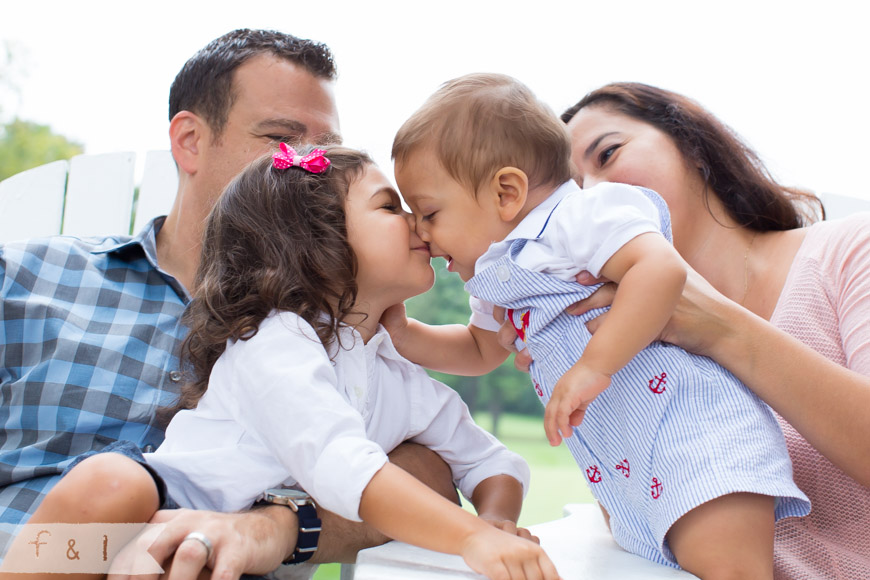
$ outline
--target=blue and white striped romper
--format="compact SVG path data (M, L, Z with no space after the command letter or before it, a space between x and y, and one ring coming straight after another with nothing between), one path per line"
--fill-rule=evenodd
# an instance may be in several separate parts
M792 481L792 468L781 430L770 409L729 372L707 357L696 356L668 343L654 342L611 378L611 385L590 404L583 421L566 443L596 498L608 512L613 536L625 550L670 567L679 567L664 539L668 530L683 514L708 501L734 492L749 492L777 497L775 518L807 515L810 508L809 500ZM564 308L591 294L594 289L521 267L514 261L529 240L519 238L511 243L508 253L465 284L471 295L505 308L534 359L530 372L538 395L545 406L558 379L577 361L591 336L584 324L603 311L599 309L580 316L567 315ZM669 213L664 201L653 191L643 190L660 211L663 234L671 241Z

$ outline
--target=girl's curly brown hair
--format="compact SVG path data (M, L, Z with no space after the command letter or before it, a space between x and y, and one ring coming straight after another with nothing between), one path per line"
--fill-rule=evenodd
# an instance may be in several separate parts
M181 320L190 330L181 347L182 368L193 375L183 386L176 409L193 408L205 392L212 368L230 340L247 340L255 335L261 322L274 310L294 312L311 325L325 346L337 340L337 327L350 313L357 295L356 277L357 263L347 237L345 202L351 183L360 178L372 160L363 152L336 146L324 147L332 165L323 173L314 174L298 168L274 169L270 154L257 159L227 186L207 219L192 301ZM299 155L306 155L313 147L300 150Z

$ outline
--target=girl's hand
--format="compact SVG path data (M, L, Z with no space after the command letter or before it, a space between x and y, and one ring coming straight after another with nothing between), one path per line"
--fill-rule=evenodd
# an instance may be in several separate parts
M580 425L588 407L594 399L610 385L611 379L609 375L595 370L582 363L582 359L558 380L545 410L544 427L548 440L552 446L558 446L563 439L571 436L573 427Z
M383 313L379 322L383 325L389 334L395 347L399 350L405 336L405 332L408 328L408 321L404 303L400 303L387 308Z
M520 579L539 580L559 580L560 576L552 562L541 547L537 544L517 536L508 534L492 527L487 527L468 536L463 543L460 554L468 565L475 571L493 580L516 580Z

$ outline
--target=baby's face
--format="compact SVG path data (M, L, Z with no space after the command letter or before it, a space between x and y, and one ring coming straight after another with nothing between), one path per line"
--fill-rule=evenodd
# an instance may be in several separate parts
M434 155L424 151L414 153L402 163L397 163L395 167L396 182L404 199L414 214L417 233L428 244L432 257L444 257L447 261L449 271L458 273L463 280L467 281L473 276L476 261L488 248L492 242L501 239L493 230L501 225L501 220L485 193L479 199L471 189L452 178Z

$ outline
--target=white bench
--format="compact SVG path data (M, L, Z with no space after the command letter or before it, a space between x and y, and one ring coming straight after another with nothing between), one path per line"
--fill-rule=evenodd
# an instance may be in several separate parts
M656 564L622 550L613 539L596 504L570 504L564 507L565 518L532 526L529 530L539 537L543 546L565 580L605 579L610 578L622 580L692 579L697 577L686 572ZM386 545L361 551L357 558L354 580L432 580L448 578L485 578L471 570L459 556L444 555L399 542L391 542Z
M137 232L150 218L169 212L177 190L177 171L169 151L153 151L146 155L138 197L134 204L136 180L135 154L131 153L115 153L77 156L68 161L57 161L21 173L0 182L0 242L61 233L81 236ZM690 574L654 564L622 551L612 539L595 504L572 504L565 507L565 518L532 526L531 530L538 536L566 580L592 578L647 579L670 578L695 578ZM361 551L356 566L343 566L342 580L424 580L455 577L478 578L459 557L436 553L398 542L392 542L383 546ZM831 219L870 209L870 200L828 194L822 196Z

